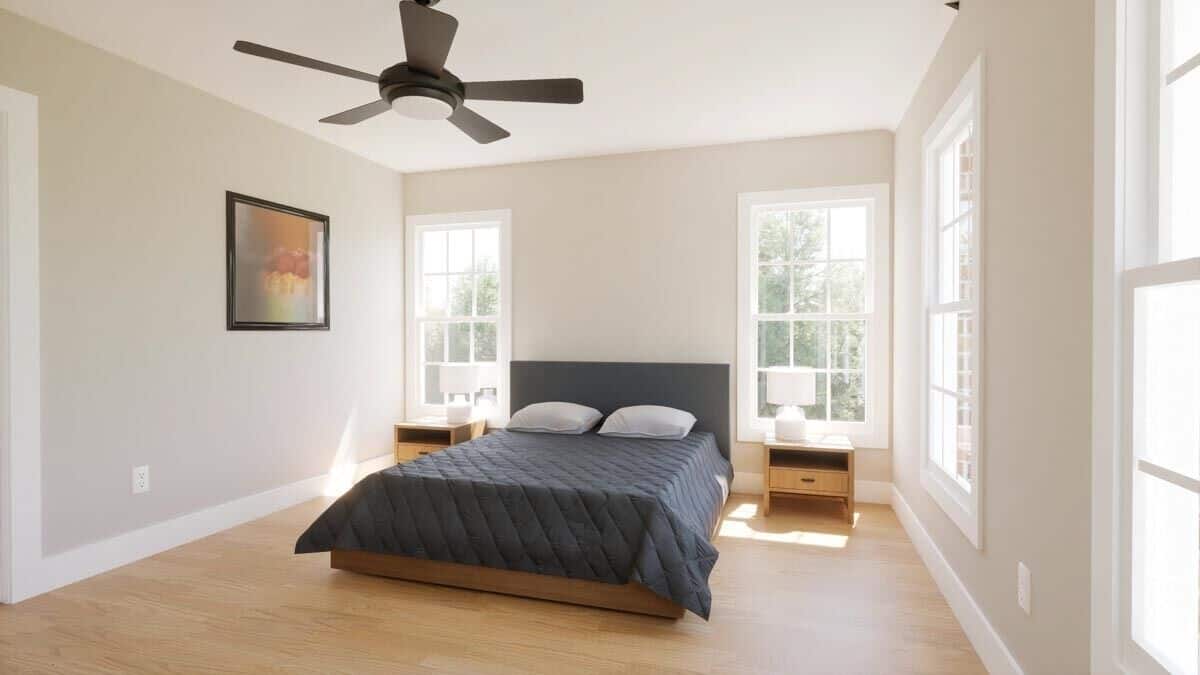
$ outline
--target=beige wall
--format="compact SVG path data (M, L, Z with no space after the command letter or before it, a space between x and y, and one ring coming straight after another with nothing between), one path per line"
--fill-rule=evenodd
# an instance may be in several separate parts
M405 204L408 215L507 208L513 211L513 355L514 359L610 360L708 362L736 364L736 260L737 196L740 192L891 182L893 161L892 133L882 131L408 175L405 179ZM890 481L889 452L860 452L859 479ZM734 449L734 466L743 475L762 471L757 446L742 445Z
M1088 672L1090 428L1091 189L1092 171L1092 2L1088 0L1010 0L1003 2L966 2L897 132L895 201L894 452L896 485L1027 674L1063 674ZM983 399L983 551L976 550L920 486L920 363L921 296L920 197L922 136L975 57L985 54L984 266L986 320ZM1017 561L1024 561L1033 573L1033 614L1027 617L1015 602Z
M402 410L401 178L394 172L4 11L0 11L0 84L39 96L40 148L44 542L50 554L329 471L339 446L352 458L374 457L389 450L390 424ZM331 216L332 331L306 333L233 333L225 331L225 191L229 189L323 213ZM130 495L131 466L150 464L152 491L146 495Z

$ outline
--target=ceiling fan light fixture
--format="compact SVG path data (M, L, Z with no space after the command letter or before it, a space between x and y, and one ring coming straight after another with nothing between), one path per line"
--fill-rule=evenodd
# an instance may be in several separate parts
M402 0L399 4L407 61L397 63L376 75L242 40L235 42L233 50L258 57L373 83L378 86L379 98L319 120L323 124L355 125L392 110L410 119L447 121L478 143L489 144L509 137L510 133L465 105L468 100L508 101L538 103L578 104L583 102L583 82L574 78L494 81L465 83L444 67L458 29L458 20L450 15L430 8L439 0Z
M453 103L440 96L434 96L423 93L410 92L401 94L391 101L391 107L397 113L405 117L418 120L446 120L452 115L455 109Z

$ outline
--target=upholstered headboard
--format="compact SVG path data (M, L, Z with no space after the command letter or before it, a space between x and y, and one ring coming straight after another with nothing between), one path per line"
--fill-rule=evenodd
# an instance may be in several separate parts
M533 403L552 401L565 401L593 407L607 415L621 407L636 405L662 405L688 411L698 418L694 430L713 432L723 456L730 458L729 364L689 364L533 361L512 361L510 367L510 413Z

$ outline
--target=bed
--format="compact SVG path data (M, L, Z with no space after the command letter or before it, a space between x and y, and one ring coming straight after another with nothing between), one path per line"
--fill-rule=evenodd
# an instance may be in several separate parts
M712 606L707 580L719 554L711 541L730 485L728 365L513 362L510 371L511 407L514 411L537 401L569 401L592 406L607 414L626 405L659 404L691 411L699 421L683 440L655 440L606 437L591 433L571 437L500 430L434 454L369 475L333 504L298 538L296 553L331 552L332 567L358 572L675 618L688 611L708 619Z

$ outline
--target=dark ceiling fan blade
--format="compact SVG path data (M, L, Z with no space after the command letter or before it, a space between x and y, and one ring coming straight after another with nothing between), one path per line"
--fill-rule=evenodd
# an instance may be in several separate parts
M399 7L407 56L407 62L412 68L436 77L441 75L458 28L458 22L455 17L409 0L402 0Z
M353 125L361 122L390 110L391 106L386 100L380 99L319 120L322 123L344 125Z
M450 117L449 121L480 144L488 144L508 137L512 134L468 108L461 105Z
M464 83L466 100L481 100L573 104L581 103L584 97L582 80L571 78L565 79L521 80L511 81L471 82Z
M237 41L234 46L234 50L251 55L317 70L362 80L378 84L378 76L348 68L245 41Z

